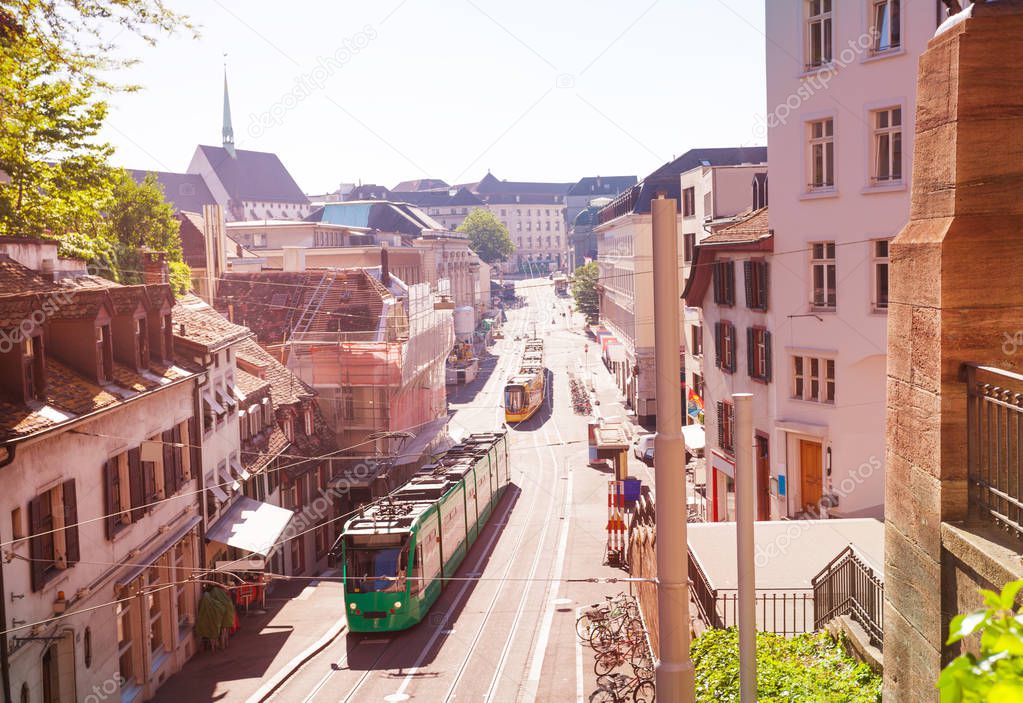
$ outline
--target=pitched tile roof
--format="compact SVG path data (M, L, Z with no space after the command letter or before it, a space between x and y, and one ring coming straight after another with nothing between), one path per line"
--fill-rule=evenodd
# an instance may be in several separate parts
M769 220L768 208L765 207L747 214L736 222L716 229L714 233L701 240L701 245L712 244L722 244L754 242L771 235Z
M204 205L217 204L201 174L153 171L164 193L164 199L174 207L175 211L201 212ZM133 169L128 169L129 173L136 182L141 183L150 171Z
M172 320L175 338L205 348L209 351L219 349L251 336L252 332L246 327L234 324L194 294L186 294L180 298L172 310Z
M200 145L196 149L203 153L213 170L213 174L201 174L205 179L215 175L233 200L240 202L278 202L308 204L307 198L276 154L272 153L236 149L234 158L222 147ZM197 211L195 207L188 210Z
M573 196L615 195L637 184L639 179L635 176L619 176L605 177L598 176L594 177L585 177L581 179L569 189L568 195Z
M14 260L9 255L0 253L0 297L11 295L20 295L25 293L36 292L44 293L59 290L60 286L33 271Z
M399 183L390 191L394 192L412 192L441 189L448 189L448 184L440 179L423 179L404 181Z
M242 341L236 348L236 358L240 371L269 383L271 400L275 410L286 406L296 404L314 396L314 391L272 355L256 343L251 337ZM249 365L251 370L245 370L244 365Z

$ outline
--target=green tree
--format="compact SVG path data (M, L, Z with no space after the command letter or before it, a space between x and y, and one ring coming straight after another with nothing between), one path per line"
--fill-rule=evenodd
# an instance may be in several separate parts
M591 261L575 270L572 280L572 294L578 311L584 314L591 324L596 323L599 317L599 298L596 287L599 277L599 268L596 262Z
M988 590L980 590L986 607L971 613L956 616L950 624L947 644L951 645L967 637L979 634L979 656L972 653L964 653L952 660L942 671L937 682L942 703L1014 703L1023 700L1023 608L1016 608L1017 598L1023 586L1023 579L1008 584L998 593Z
M171 260L181 260L180 224L175 216L173 206L165 200L163 189L154 173L148 173L140 183L135 181L124 169L116 171L108 209L105 220L111 237L123 245L133 248L147 247L154 250L166 252Z
M105 38L126 32L132 33L150 45L155 44L157 36L183 29L196 36L195 29L186 16L171 11L164 0L5 0L0 6L0 45L11 45L23 42L33 42L50 61L58 65L66 75L84 79L109 88L103 73L135 63L131 58L118 58L113 41Z
M514 252L515 248L507 229L490 211L483 208L476 208L469 213L456 231L468 235L471 249L486 263L503 262Z
M99 222L97 204L103 202L110 185L110 173L105 162L111 151L109 146L95 141L107 112L105 103L95 99L95 86L89 79L70 79L57 63L35 40L28 39L0 45L0 159L0 169L7 174L9 182L0 187L0 234L37 236L46 233L56 236L72 231L90 235L95 233Z

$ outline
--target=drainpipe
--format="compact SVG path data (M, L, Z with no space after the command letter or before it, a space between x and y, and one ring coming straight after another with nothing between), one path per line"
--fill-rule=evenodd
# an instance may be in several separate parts
M3 686L4 700L13 702L11 687L10 669L8 648L6 604L7 594L5 586L3 568L5 561L0 555L0 622L3 626L0 630L0 677ZM10 443L5 446L7 454L0 462L0 469L14 462L17 444Z

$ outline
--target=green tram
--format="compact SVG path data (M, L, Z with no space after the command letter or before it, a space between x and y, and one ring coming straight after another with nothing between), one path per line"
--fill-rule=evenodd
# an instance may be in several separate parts
M371 505L347 522L339 541L345 596L345 613L350 632L380 632L406 629L423 620L447 582L445 578L452 577L481 533L511 479L506 432L474 434L419 470L407 484L390 495L386 501Z

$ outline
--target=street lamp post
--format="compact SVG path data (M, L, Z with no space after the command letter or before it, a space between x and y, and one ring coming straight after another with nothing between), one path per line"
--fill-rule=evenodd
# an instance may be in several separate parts
M687 541L686 536L686 502L681 400L677 388L680 369L679 350L680 345L677 210L677 202L660 194L651 202L656 370L657 428L655 451L657 598L660 649L656 672L656 689L659 700L683 703L693 703L695 699L693 667L689 652L690 638Z
M752 703L756 701L756 615L755 592L754 526L755 504L753 444L752 393L737 393L732 395L735 411L735 453L738 604L740 703Z

